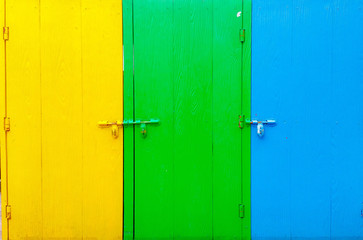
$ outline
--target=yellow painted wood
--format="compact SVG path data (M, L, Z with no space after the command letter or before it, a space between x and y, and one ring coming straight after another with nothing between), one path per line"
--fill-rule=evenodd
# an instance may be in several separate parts
M84 170L84 200L83 235L85 239L95 238L100 239L120 239L122 235L123 197L123 133L121 127L117 139L113 138L110 128L98 128L99 120L122 121L123 113L123 92L122 31L122 17L121 0L82 0L82 14L83 32L82 40L83 62L83 76L84 80L83 91L84 100L83 109L83 137L84 145L90 148L83 148Z
M0 140L1 174L1 209L2 213L6 212L7 198L7 176L6 171L7 166L6 147L6 136L5 131L1 130L2 126L0 126ZM6 116L5 91L6 80L5 71L5 41L1 41L0 37L0 77L1 81L0 86L0 125L2 120L2 117ZM1 217L2 225L2 239L7 239L8 230L7 229L8 226L6 217L3 213ZM0 22L4 25L6 25L5 18L5 5L0 3L0 17L1 21Z
M83 140L82 135L83 110L82 103L82 69L81 8L80 1L58 1L46 0L41 2L41 16L40 20L41 30L40 40L41 44L42 100L42 134L43 140L42 144L43 190L43 235L50 238L62 237L67 238L82 238L82 199L83 186L82 181L83 163L82 144ZM58 230L62 229L61 236Z
M7 224L3 222L3 239L122 239L123 193L123 131L116 140L112 137L110 128L100 129L97 124L100 120L122 121L123 112L122 29L122 6L119 0L68 0L64 1L48 0L6 0L6 23L11 33L1 60L6 59L6 67L1 71L3 82L1 88L1 115L10 117L10 131L6 133L1 127L1 145L2 161L2 175L3 203L11 204L12 216L8 222L9 232L6 231Z
M40 239L42 235L42 210L41 205L42 201L41 190L42 175L41 170L42 166L41 159L41 110L40 103L41 99L40 72L39 15L39 1L35 0L28 0L16 1L6 0L6 24L9 28L9 39L6 43L6 79L7 115L10 119L10 131L6 133L7 137L7 152L4 148L7 154L8 170L8 204L11 205L12 215L9 221L9 233L11 239L20 239L26 236L30 236L35 239ZM4 170L1 175L5 177Z

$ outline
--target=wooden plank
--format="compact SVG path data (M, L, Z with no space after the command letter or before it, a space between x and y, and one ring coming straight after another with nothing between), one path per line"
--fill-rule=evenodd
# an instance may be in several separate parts
M174 239L184 239L188 238L201 239L212 239L212 221L213 212L212 199L213 195L212 188L213 177L212 172L213 167L212 158L212 103L213 99L212 48L213 35L212 26L212 1L196 1L182 0L174 3L174 53L174 102L174 118L175 124L174 143L174 188L175 214L174 219L176 228Z
M122 239L123 195L123 133L121 127L118 139L112 137L110 128L99 129L97 122L102 120L117 121L123 121L122 74L122 6L120 0L82 0L82 80L83 114L82 118L83 126L83 188L82 192L83 204L83 239Z
M242 91L242 44L239 39L239 31L242 26L242 16L237 15L242 9L242 1L233 1L229 0L222 3L214 0L213 13L213 197L213 235L214 239L242 239L242 220L239 215L239 204L242 204L242 155L241 130L238 126L238 122L242 107L242 95L246 93Z
M1 167L1 211L4 213L6 212L6 206L8 203L8 184L7 177L8 179L7 168L8 166L7 161L7 152L6 133L2 126L0 129L0 145ZM1 121L6 115L6 71L6 63L5 59L6 59L5 41L0 41L0 75L1 79L0 88L0 111ZM2 239L8 239L8 222L5 214L2 214L1 218L2 226L2 231L1 235ZM6 26L5 8L5 4L0 4L0 16L2 20L3 26Z
M83 137L82 101L81 40L81 0L71 1L65 1L43 0L41 4L41 62L42 112L42 125L43 189L43 238L59 238L78 239L82 238L83 212L82 205L83 201L81 195L84 190L82 184L82 171L83 151L82 147Z
M11 120L10 127L10 131L6 133L7 137L5 141L7 148L6 157L1 159L8 160L8 204L11 205L12 215L9 224L10 229L8 237L5 233L4 239L20 239L27 238L40 239L42 236L42 220L41 209L42 205L41 186L42 177L41 170L41 119L40 56L39 33L39 1L31 0L27 1L6 1L6 25L10 27L10 37L6 44L6 80L7 84L6 89L6 101L7 105L6 114ZM6 215L5 207L7 202L3 201L3 216ZM6 180L6 175L2 175L2 180ZM3 217L3 223L6 227L6 221Z
M134 79L133 74L134 69L133 62L134 64L133 47L133 15L132 0L123 0L123 31L124 53L124 120L134 120ZM134 127L124 128L124 239L126 240L133 239L134 235Z
M142 138L139 126L135 128L135 232L135 239L173 239L173 212L175 207L173 199L173 165L174 143L173 136L174 132L173 109L173 24L173 5L172 1L134 1L134 22L135 90L135 119L143 119L158 118L162 121L159 126L148 126L148 137Z

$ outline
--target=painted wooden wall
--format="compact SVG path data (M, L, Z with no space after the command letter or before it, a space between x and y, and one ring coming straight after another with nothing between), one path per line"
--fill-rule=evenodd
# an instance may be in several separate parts
M252 119L274 118L278 121L277 127L266 128L264 139L255 134L256 128L252 128L251 156L252 232L253 239L363 239L363 217L361 213L363 206L363 63L363 0L287 0L283 1L269 0L253 0L252 13Z

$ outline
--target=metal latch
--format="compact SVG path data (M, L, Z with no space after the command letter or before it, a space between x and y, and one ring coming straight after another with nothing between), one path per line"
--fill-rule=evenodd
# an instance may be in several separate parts
M118 121L112 122L105 120L107 121L100 121L98 122L98 126L102 128L111 127L111 131L112 135L114 138L118 138L119 134L119 126L120 128L123 124L123 122L122 121Z
M145 121L140 120L134 121L130 120L120 121L111 122L106 120L107 121L102 121L98 122L98 126L103 128L106 127L111 127L112 136L115 138L118 138L119 134L119 127L133 125L140 125L142 135L145 137L147 136L147 132L146 127L147 124L156 124L160 123L160 120L156 119L153 119Z
M160 120L158 119L151 119L147 121L136 120L138 121L127 120L123 122L123 125L127 126L128 125L140 125L142 135L145 137L147 136L147 132L146 125L149 124L159 124L160 122Z
M239 127L243 129L245 124L250 125L257 125L257 135L261 137L264 135L264 125L268 125L272 126L276 125L276 121L274 120L262 120L264 121L253 120L245 119L245 116L240 116Z

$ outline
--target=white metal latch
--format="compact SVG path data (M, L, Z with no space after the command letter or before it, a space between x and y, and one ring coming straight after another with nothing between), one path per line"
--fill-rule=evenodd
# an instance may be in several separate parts
M268 125L272 126L276 125L276 121L274 120L262 120L264 121L253 120L245 119L245 116L240 116L239 127L242 128L243 128L245 124L248 125L256 125L257 127L257 134L259 137L263 137L265 131L264 126L264 125Z
M249 120L251 121L246 120L246 123L252 125L257 125L257 134L259 137L263 137L265 131L264 126L264 125L268 125L272 126L276 124L276 121L274 120L266 120L262 121L254 120Z

